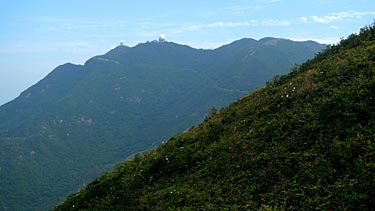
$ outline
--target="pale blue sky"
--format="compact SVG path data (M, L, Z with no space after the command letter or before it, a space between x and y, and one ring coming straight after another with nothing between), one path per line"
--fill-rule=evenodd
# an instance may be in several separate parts
M168 0L151 1L139 0L135 1L119 0L65 0L57 1L45 0L13 1L9 0L0 2L0 105L16 97L24 90L42 78L58 65L68 62L82 64L88 59L93 56L105 53L117 45L122 40L129 46L133 46L140 42L144 42L157 39L159 34L166 34L167 40L200 48L215 48L220 46L245 37L258 39L269 36L299 40L313 40L323 43L335 43L341 38L357 32L361 27L373 23L375 16L375 0L233 0L229 1L219 0L192 0L188 1Z

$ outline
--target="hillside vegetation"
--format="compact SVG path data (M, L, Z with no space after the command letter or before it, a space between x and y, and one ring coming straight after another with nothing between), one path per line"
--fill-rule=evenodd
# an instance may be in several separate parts
M218 112L212 111L200 125L174 137L154 150L137 156L118 165L115 171L108 173L94 181L78 193L72 195L54 210L316 210L372 210L375 205L375 27L364 27L358 34L354 34L300 66L293 69L290 74L275 78L267 83L265 87L252 92Z
M145 42L132 47L120 45L103 55L93 57L83 65L65 64L58 67L38 83L26 90L16 99L0 107L0 210L15 210L19 211L48 210L82 187L87 183L111 169L119 162L136 153L154 148L162 141L201 122L211 107L222 108L249 91L261 86L274 75L288 72L295 63L301 63L326 46L313 42L295 42L290 40L274 38L266 38L261 40L243 39L213 50L197 49L171 42Z

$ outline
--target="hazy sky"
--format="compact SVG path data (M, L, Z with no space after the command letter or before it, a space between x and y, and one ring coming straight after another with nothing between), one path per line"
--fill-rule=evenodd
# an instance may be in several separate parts
M357 32L361 27L373 23L375 16L375 0L225 0L191 0L187 1L173 0L146 1L142 0L131 1L125 0L59 0L54 1L48 0L9 1L1 1L0 9L0 105L16 97L24 90L41 79L58 65L68 62L82 64L92 56L103 54L119 44L120 40L124 40L125 45L133 46L140 42L144 42L157 39L159 34L166 34L167 40L192 46L198 48L214 48L244 37L259 39L268 36L286 38L297 40L313 40L324 43L335 43L341 38Z

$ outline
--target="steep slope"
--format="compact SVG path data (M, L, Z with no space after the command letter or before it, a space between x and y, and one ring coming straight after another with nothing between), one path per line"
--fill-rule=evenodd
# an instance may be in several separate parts
M285 40L270 48L258 41L241 43L238 47L236 42L215 50L200 50L170 42L149 42L140 44L134 47L119 46L104 55L91 58L83 65L65 64L55 69L44 79L24 92L16 99L0 108L0 210L45 210L62 200L69 194L83 186L85 182L89 181L113 167L115 163L135 153L156 147L163 140L198 123L212 107L222 107L250 90L263 85L273 75L285 72L296 63L311 57L325 45L315 44L316 49L305 47L305 42L296 42ZM270 64L269 60L275 57L274 52L280 53L281 60ZM249 54L250 48L254 50Z
M364 27L359 34L351 36L295 69L290 74L270 80L265 87L252 92L217 113L213 111L209 117L198 126L176 136L153 151L139 155L118 165L116 170L97 179L80 192L72 195L55 210L316 210L372 210L375 206L375 58L375 27Z

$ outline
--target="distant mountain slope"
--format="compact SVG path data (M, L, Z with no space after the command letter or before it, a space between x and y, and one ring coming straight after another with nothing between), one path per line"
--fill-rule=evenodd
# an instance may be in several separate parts
M45 78L25 91L15 100L0 107L0 210L46 210L65 198L67 194L77 190L86 182L112 168L115 163L135 153L155 147L162 141L175 134L188 128L202 120L211 107L219 108L251 90L264 85L265 81L274 75L287 72L295 63L299 63L311 57L325 45L315 44L272 38L267 42L244 39L214 50L200 50L170 42L149 42L140 44L134 47L119 46L104 55L93 57L83 65L64 64L58 67Z
M319 54L313 59L293 70L290 74L275 78L267 83L266 87L254 91L223 109L218 113L212 112L210 117L197 126L172 138L153 151L139 155L118 165L115 171L108 173L97 179L80 192L72 195L54 210L374 210L375 204L375 26L363 28L358 35L352 35L347 39Z

